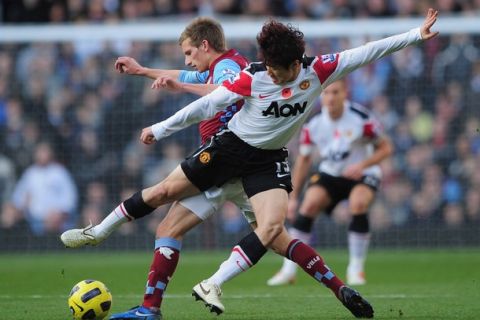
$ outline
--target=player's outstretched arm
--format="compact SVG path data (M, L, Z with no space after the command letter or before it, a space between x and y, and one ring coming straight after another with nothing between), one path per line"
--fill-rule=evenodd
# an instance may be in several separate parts
M437 19L438 15L438 11L431 8L428 11L424 22L420 29L421 33L421 36L423 40L427 40L431 39L439 34L439 32L432 32L430 29L435 23Z
M204 96L210 93L220 86L216 84L201 84L189 83L181 82L169 76L163 76L156 79L152 84L151 89L165 89L174 92L188 93L195 94L200 96Z
M176 70L154 69L148 68L141 65L132 57L123 56L118 58L115 62L115 69L120 73L125 73L130 75L134 75L143 76L153 79L157 79L158 77L167 76L177 79L181 71L182 70Z
M424 23L418 28L413 29L407 32L376 41L369 42L362 46L344 51L338 54L328 55L322 57L322 61L319 67L319 73L330 75L323 81L322 86L324 87L359 68L409 46L424 41L429 40L438 35L438 32L432 32L431 27L435 24L438 15L438 11L429 8Z
M233 92L221 86L211 93L194 101L185 107L181 109L169 118L150 127L143 129L140 139L144 144L150 144L181 130L193 124L214 116L217 112L238 101L244 98L242 95Z

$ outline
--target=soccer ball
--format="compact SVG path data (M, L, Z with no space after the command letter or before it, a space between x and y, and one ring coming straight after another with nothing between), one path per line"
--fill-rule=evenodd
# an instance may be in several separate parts
M72 289L69 295L68 304L74 320L100 320L105 318L108 314L112 304L112 296L108 288L102 282L95 280L83 280L76 284Z

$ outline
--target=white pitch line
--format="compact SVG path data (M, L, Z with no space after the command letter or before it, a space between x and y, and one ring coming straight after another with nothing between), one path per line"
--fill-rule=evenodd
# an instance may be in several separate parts
M407 294L374 294L372 295L368 295L368 298L381 299L426 299L434 297L441 298L450 298L454 295L429 295L415 294L411 295ZM291 295L267 294L234 294L221 297L225 300L245 299L249 298L254 299L291 298ZM6 300L11 299L38 299L67 298L68 294L62 295L49 295L34 294L30 295L0 295L0 299ZM192 299L191 294L166 294L164 298L171 299ZM124 295L113 295L117 298L120 299L141 298L143 294L128 294ZM320 294L318 295L300 295L297 297L306 298L327 298L333 296L330 294Z

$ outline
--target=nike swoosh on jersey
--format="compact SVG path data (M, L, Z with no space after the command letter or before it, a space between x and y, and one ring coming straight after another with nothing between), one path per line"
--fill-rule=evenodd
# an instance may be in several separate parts
M277 177L280 178L285 177L291 174L289 173L283 174L277 173Z
M259 94L259 98L262 99L266 98L272 95L272 94L265 95Z

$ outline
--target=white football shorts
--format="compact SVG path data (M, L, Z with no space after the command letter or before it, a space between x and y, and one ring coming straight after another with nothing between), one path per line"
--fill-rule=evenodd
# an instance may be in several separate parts
M227 182L221 187L213 187L200 194L180 200L179 203L183 206L191 211L202 220L205 220L221 208L226 201L230 201L236 205L241 211L246 220L250 224L256 221L251 205L244 191L242 183L240 179L234 179Z

